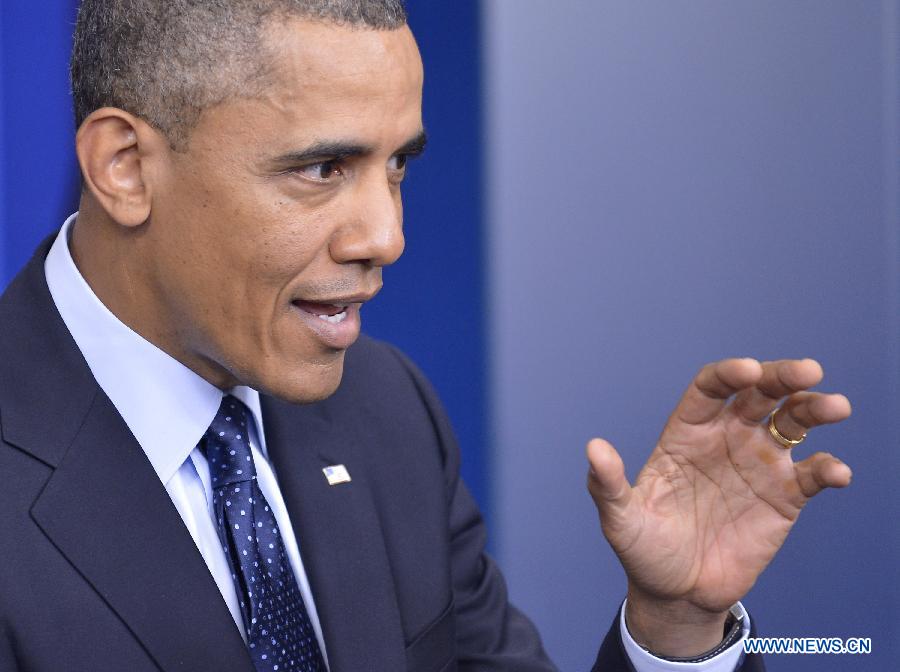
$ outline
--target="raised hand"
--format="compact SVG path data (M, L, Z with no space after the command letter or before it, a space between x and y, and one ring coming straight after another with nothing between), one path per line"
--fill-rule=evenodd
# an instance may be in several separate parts
M704 367L688 388L666 425L657 445L632 487L626 480L622 460L610 443L597 438L588 443L589 490L598 508L604 534L619 557L629 579L627 622L636 640L658 653L677 656L697 654L719 643L726 610L747 592L782 544L805 504L825 487L845 487L851 480L850 469L835 457L821 452L795 463L790 448L783 447L768 429L767 418L780 406L775 417L776 432L786 439L801 439L810 428L847 419L851 407L845 396L807 391L822 380L822 368L813 360L787 360L761 363L748 359L729 359Z

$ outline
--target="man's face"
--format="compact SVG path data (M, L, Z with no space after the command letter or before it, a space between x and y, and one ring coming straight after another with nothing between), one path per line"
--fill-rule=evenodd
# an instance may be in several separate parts
M297 403L330 396L340 382L345 351L356 339L360 329L359 306L380 290L382 267L395 261L403 250L401 187L406 155L416 153L422 143L421 96L423 76L420 56L409 28L385 31L293 20L270 29L267 43L276 57L270 84L259 98L226 102L205 112L191 134L186 152L173 152L161 169L153 195L151 217L141 242L147 282L152 289L153 333L144 334L197 372L224 389L240 382Z

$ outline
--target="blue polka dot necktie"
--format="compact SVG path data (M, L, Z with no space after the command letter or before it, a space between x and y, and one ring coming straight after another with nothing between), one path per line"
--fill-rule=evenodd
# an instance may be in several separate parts
M250 653L258 672L326 672L325 664L273 514L257 483L255 467L248 439L248 423L253 420L244 404L231 395L225 395L215 418L200 444L209 464L213 493L213 504L220 540L228 558L243 617Z

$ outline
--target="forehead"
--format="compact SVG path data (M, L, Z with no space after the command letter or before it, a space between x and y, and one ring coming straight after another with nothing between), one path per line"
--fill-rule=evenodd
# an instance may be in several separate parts
M189 138L189 153L182 159L193 160L209 153L217 163L227 158L255 163L276 155L289 153L318 142L343 141L372 147L374 151L391 153L420 133L423 73L419 52L411 32L407 26L392 30L379 30L294 19L272 22L264 33L263 48L267 66L259 81L248 85L253 91L252 97L232 98L206 110Z
M422 64L414 38L407 26L392 30L380 30L293 19L271 25L263 42L270 56L270 68L265 85L254 101L298 128L316 126L316 132L334 134L342 128L360 125L408 134L411 126L421 126Z
M417 46L408 25L390 31L298 19L294 18L282 22L272 21L265 32L263 42L271 58L275 79L286 85L301 83L307 87L331 87L337 85L372 89L375 85L400 90L422 87L422 65Z

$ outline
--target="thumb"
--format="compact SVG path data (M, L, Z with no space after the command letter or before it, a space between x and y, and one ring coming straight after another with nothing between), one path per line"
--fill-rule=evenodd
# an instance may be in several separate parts
M588 489L597 507L604 525L613 524L624 515L632 496L632 489L626 478L623 461L613 446L603 439L595 438L588 443L586 451L590 467L588 477Z

